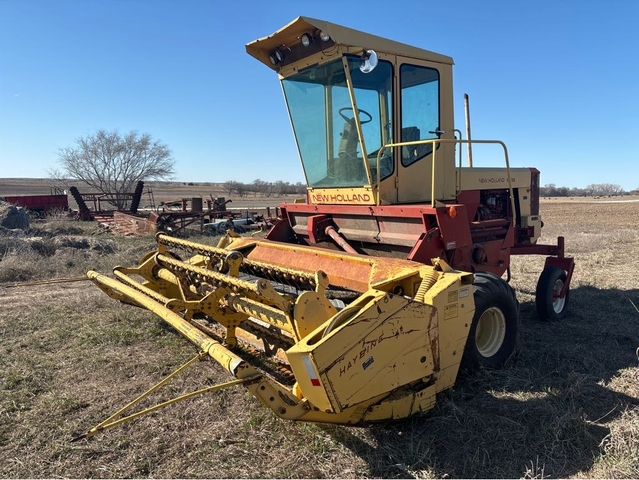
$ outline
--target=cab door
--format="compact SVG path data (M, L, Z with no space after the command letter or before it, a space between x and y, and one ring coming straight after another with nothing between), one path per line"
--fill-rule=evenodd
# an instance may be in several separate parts
M444 138L454 138L453 127L452 83L451 65L428 62L405 58L398 58L397 93L397 121L395 136L402 142L411 142ZM433 181L433 148L435 148L435 186L434 199L439 200L455 199L456 192L454 156L455 144L427 144L409 145L398 148L396 152L397 164L397 203L411 203L432 201L433 197L432 187Z

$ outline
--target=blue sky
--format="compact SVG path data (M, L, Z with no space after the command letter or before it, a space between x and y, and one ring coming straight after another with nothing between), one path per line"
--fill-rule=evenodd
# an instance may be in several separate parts
M512 166L536 166L541 172L541 183L580 188L593 183L614 183L629 191L639 187L639 39L639 0L476 1L460 0L453 2L427 0L359 1L263 1L39 0L0 0L0 178L45 177L56 166L58 150L99 129L146 132L170 146L176 163L176 181L304 181L277 75L244 52L246 42L268 35L300 15L314 17L452 56L455 60L454 79L456 126L464 130L463 93L470 94L473 139L501 139L508 145Z

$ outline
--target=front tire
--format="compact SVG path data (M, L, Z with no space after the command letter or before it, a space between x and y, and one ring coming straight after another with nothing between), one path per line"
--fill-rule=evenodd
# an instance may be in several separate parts
M497 368L502 367L515 351L517 340L519 321L519 303L511 286L502 279L491 273L485 272L475 272L474 277L473 289L475 304L475 310L462 361L462 369L471 371L480 368Z
M535 297L537 314L540 320L558 321L565 316L569 302L569 289L563 299L558 297L566 281L567 275L563 269L553 266L548 266L542 271L537 284Z

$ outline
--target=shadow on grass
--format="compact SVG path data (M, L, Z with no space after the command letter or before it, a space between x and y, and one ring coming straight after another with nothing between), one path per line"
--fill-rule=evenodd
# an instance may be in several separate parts
M639 290L602 290L590 287L581 287L572 291L570 311L564 321L551 323L535 320L534 302L522 303L519 351L504 369L497 371L484 371L472 376L461 376L454 388L439 396L436 407L426 414L395 423L368 427L374 444L369 444L349 429L325 427L335 439L353 451L369 464L371 476L388 478L425 476L474 478L565 477L578 474L589 476L588 472L603 453L602 443L610 431L606 423L618 418L627 409L639 404L639 386L626 369L639 365L635 352L639 344L639 313L633 306L639 304Z

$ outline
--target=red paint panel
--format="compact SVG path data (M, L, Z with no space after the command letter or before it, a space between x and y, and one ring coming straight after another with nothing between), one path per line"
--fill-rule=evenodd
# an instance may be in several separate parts
M321 214L323 215L313 215L307 218L307 231L310 243L313 244L319 243L321 241L326 240L327 236L324 232L327 226L331 225L331 217L327 215Z
M438 228L434 228L427 232L422 233L407 258L410 260L430 265L432 258L446 258Z
M459 192L457 196L457 203L465 205L467 210L467 214L469 219L470 220L474 219L477 212L478 207L480 203L480 190L468 190Z
M64 208L68 208L68 200L67 195L26 195L24 196L6 196L2 197L6 202L32 210L44 210L57 207Z
M283 204L282 208L290 212L319 214L336 215L365 216L379 216L409 218L420 218L425 214L433 214L436 210L428 205L423 204L417 205L400 205L378 206L346 205L312 205L304 203L296 203L294 204Z
M448 207L438 207L436 210L437 222L440 228L443 245L445 250L453 250L457 248L467 247L472 244L472 240L470 232L468 215L465 205L457 204L455 206L457 212L456 216L451 217L448 212Z

